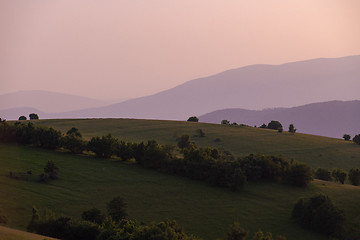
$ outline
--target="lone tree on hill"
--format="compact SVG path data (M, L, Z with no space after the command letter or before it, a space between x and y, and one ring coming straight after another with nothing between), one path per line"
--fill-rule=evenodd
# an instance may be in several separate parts
M353 142L360 145L360 134L356 135L355 135L353 139Z
M293 133L295 133L297 129L296 130L293 124L291 124L290 123L288 132Z
M344 134L343 137L344 140L349 141L351 138L352 137L348 134Z
M273 120L268 124L267 128L270 129L276 130L280 129L284 129L283 128L282 124L278 121Z
M20 116L18 120L26 120L28 119L24 116Z
M199 121L198 117L194 116L190 116L192 117L189 117L187 121L192 122L198 122Z
M32 120L38 120L39 118L39 117L36 113L33 113L29 114L29 119Z

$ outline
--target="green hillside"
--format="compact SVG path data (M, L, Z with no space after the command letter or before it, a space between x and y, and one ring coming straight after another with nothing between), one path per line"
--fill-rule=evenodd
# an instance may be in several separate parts
M360 209L357 204L360 197L360 188L352 186L320 181L315 181L307 188L298 188L275 183L250 183L240 192L233 192L223 189L211 187L203 183L142 168L137 165L41 149L9 144L0 144L0 197L0 208L9 220L8 225L16 228L25 229L31 217L31 209L34 204L39 208L48 207L58 213L76 217L80 216L83 211L95 206L104 211L107 202L117 195L122 195L128 205L128 212L130 216L146 223L167 219L174 219L183 226L188 233L192 233L207 239L213 239L224 237L229 225L234 221L240 222L243 227L253 232L261 228L262 230L285 235L289 239L327 239L322 236L303 229L292 222L290 218L291 210L295 202L301 197L308 197L320 192L330 196L340 208L345 209L349 225L360 222ZM54 160L60 169L60 179L51 181L47 183L39 183L38 178L48 160ZM26 179L19 180L9 177L9 172L24 172L32 170L32 175ZM218 126L209 125L208 132ZM254 130L245 128L238 131L246 130L250 132ZM176 123L182 125L187 126L183 123Z
M253 153L260 153L278 155L282 155L289 159L293 158L295 160L307 163L314 168L321 167L331 169L335 167L347 170L351 168L360 166L360 147L354 144L350 141L298 133L293 135L287 132L279 133L277 131L257 128L200 123L173 121L122 119L69 119L67 120L45 120L35 121L36 124L43 125L55 128L65 132L72 127L77 127L83 134L87 138L104 135L110 133L123 140L139 142L154 139L163 144L176 144L176 138L184 134L188 134L192 136L196 134L196 129L202 129L206 134L204 138L191 138L200 146L208 146L222 148L230 151L237 156L241 156ZM216 137L220 139L220 142L215 142Z

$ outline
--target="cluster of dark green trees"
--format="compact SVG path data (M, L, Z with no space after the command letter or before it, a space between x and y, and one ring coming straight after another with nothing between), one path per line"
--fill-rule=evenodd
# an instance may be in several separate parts
M109 158L113 156L125 161L133 159L140 165L149 168L188 177L194 179L204 181L214 186L224 187L234 190L239 190L248 181L257 181L261 180L272 181L287 183L298 186L306 186L312 179L312 170L308 165L287 160L281 157L258 155L251 155L241 158L236 159L231 153L213 148L200 148L190 141L190 137L186 135L181 136L178 140L178 150L173 146L159 144L154 140L150 140L146 142L137 143L121 141L110 134L100 137L94 137L89 141L85 141L78 129L72 128L64 135L59 131L49 128L37 126L30 122L26 124L18 122L12 125L2 121L3 131L0 131L0 139L5 139L48 149L64 148L74 153L81 153L84 151L90 151L100 158Z
M337 208L332 201L328 196L321 195L317 195L308 199L300 199L295 205L292 212L292 216L295 221L299 224L306 228L308 228L318 232L326 234L331 236L340 237L344 234L345 220L345 216L344 211Z
M227 235L227 240L246 240L250 232L242 228L240 224L238 222L234 222L230 227L228 232ZM258 231L253 234L252 240L286 240L285 236L279 235L273 238L273 234L270 232L268 232L264 233L260 228Z
M122 198L118 196L106 204L108 215L103 214L99 209L95 208L90 209L82 213L82 219L73 218L62 216L57 216L50 210L45 209L40 215L35 206L32 211L32 218L28 226L28 231L48 236L65 240L149 240L153 239L160 240L195 240L199 238L186 234L181 226L174 221L168 220L156 223L152 223L147 225L134 220L127 220L126 205Z
M358 134L354 136L352 140L353 142L360 145L360 134ZM351 138L352 137L348 134L344 134L343 136L344 140L349 141Z
M29 119L32 120L38 120L39 118L38 114L34 113L30 113L32 114L29 114ZM27 120L26 116L21 116L17 119L20 120Z
M326 181L332 181L339 182L342 184L344 184L347 178L348 178L351 184L356 186L360 186L360 170L359 168L355 168L351 169L348 173L344 170L335 168L331 172L327 169L323 168L318 168L315 172L315 178Z

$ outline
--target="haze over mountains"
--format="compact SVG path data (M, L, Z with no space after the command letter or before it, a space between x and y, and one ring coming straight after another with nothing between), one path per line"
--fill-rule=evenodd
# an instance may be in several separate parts
M252 126L256 125L258 127L264 123L267 124L272 120L277 120L281 122L285 131L287 131L290 124L294 124L298 132L331 137L337 138L341 138L345 133L353 136L360 133L360 100L354 101L333 101L321 103L316 103L290 108L284 108L268 109L260 111L239 109L225 109L212 112L199 117L201 122L214 123L219 123L224 119L240 124L244 124Z
M222 109L236 108L256 110L267 108L292 107L317 102L323 102L335 100L355 100L360 99L360 55L328 59L323 58L277 65L253 65L230 70L211 76L192 80L168 90L160 92L156 94L105 106L99 101L91 99L77 98L69 95L65 97L59 95L53 108L40 109L41 105L32 102L33 97L22 97L20 93L10 101L0 99L2 109L8 104L7 110L0 110L1 117L8 119L17 119L20 113L15 109L8 109L14 107L32 107L41 111L40 118L121 118L133 118L179 120L184 120L193 115L200 116L210 112ZM49 98L42 94L42 102L50 102ZM229 116L229 120L247 124L254 124L246 121L232 120ZM74 108L60 112L61 107L67 108L70 106ZM267 118L258 120L257 125L267 121ZM302 131L309 131L304 128L297 126ZM295 107L292 114L299 117L303 115L295 115ZM315 134L324 134L322 131ZM311 120L311 115L306 117ZM22 113L26 109L20 109ZM280 110L276 108L275 112ZM87 109L77 110L81 108Z

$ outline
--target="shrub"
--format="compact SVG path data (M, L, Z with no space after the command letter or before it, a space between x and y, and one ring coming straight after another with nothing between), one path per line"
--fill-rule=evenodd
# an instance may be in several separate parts
M360 134L356 135L353 137L353 142L357 144L360 144Z
M293 133L295 133L297 129L296 130L293 124L291 124L290 123L288 132Z
M295 204L292 212L292 216L295 221L299 224L305 227L328 235L337 236L341 236L344 230L345 218L344 211L336 208L332 201L327 196L321 195L317 195L308 199L301 199Z
M118 140L115 138L109 133L108 135L100 137L93 137L88 144L88 149L96 154L96 156L103 158L110 158L115 152L116 148L118 144Z
M221 124L226 125L230 125L230 122L227 120L223 120L222 119Z
M278 121L272 120L269 124L268 122L267 128L270 129L276 130L281 129L283 129L282 124Z
M107 203L107 207L108 213L114 221L118 222L123 219L127 217L126 208L126 204L123 199L119 196L117 196L109 202Z
M234 222L230 227L228 232L227 235L227 239L230 240L245 240L248 234L248 231L244 230L240 225L238 222Z
M190 117L189 117L187 121L192 122L198 122L199 120L196 116L192 116Z
M84 220L96 223L96 224L100 224L104 222L105 217L98 208L92 208L88 210L83 212L81 216L83 220Z
M293 163L288 172L287 179L287 183L297 186L304 187L308 185L312 180L313 179L312 170L309 166L303 163Z
M333 169L332 174L333 179L334 177L335 182L341 182L339 183L344 184L345 181L347 177L347 173L344 170L340 169Z
M23 121L23 120L27 120L28 119L24 116L20 116L18 119L18 120Z
M58 173L59 169L53 161L49 160L44 169L44 173L48 175L50 179L57 179L58 177Z
M358 168L356 169L350 169L349 174L349 179L352 185L359 186L360 184L360 169Z
M329 170L321 168L318 168L315 173L315 178L318 179L326 181L330 181L332 180L331 173Z
M343 138L345 141L349 141L351 138L352 137L348 134L344 134L343 137Z
M39 117L36 113L33 113L29 114L29 119L32 120L38 120L39 118Z

